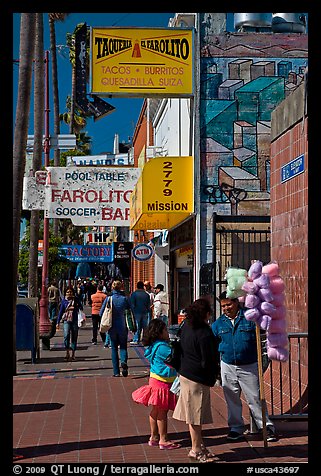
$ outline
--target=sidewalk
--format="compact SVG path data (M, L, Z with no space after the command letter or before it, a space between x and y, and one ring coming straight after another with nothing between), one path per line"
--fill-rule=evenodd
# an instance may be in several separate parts
M187 425L172 418L169 411L168 426L170 438L182 444L181 448L174 450L162 450L147 445L149 435L148 408L134 403L131 398L131 392L148 381L149 369L143 355L144 347L128 345L129 357L129 377L114 378L112 374L111 351L100 342L95 346L91 344L91 321L89 317L86 328L80 329L75 362L64 362L63 334L60 329L51 341L51 350L40 350L40 360L32 365L29 351L17 351L17 375L13 377L13 451L21 456L19 463L172 463L190 464L187 454L190 448L190 440ZM266 449L258 436L247 436L241 442L227 442L227 415L225 402L221 387L216 386L211 389L211 396L214 424L203 426L203 433L206 446L219 457L219 463L308 463L308 435L305 429L289 422L284 428L276 422L280 438L278 442L270 443ZM248 408L244 405L244 421L249 424Z

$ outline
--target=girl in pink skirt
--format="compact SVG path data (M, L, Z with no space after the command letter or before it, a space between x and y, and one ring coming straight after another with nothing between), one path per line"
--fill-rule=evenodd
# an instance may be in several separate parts
M133 400L146 406L152 406L149 419L151 434L148 444L150 446L157 446L161 449L175 449L180 447L180 445L169 440L167 432L167 415L169 410L174 410L177 399L176 395L169 390L177 375L176 371L165 364L165 360L171 352L171 348L169 342L169 334L165 322L160 319L152 319L146 330L143 339L143 343L146 348L144 354L146 358L150 363L150 376L148 385L144 385L135 390L132 394Z

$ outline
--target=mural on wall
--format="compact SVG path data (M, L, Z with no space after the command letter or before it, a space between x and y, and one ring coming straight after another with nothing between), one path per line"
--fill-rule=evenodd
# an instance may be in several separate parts
M307 35L293 34L239 33L226 33L209 38L201 51L200 127L201 149L201 202L203 219L209 219L214 212L225 215L269 215L270 183L270 145L271 113L280 102L299 86L304 77L304 73L308 60Z

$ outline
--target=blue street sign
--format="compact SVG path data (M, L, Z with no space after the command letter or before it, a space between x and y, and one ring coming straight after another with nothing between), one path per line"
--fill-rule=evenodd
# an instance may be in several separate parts
M302 154L302 155L298 157L281 167L281 183L285 182L285 181L289 180L303 172L304 172L304 154Z

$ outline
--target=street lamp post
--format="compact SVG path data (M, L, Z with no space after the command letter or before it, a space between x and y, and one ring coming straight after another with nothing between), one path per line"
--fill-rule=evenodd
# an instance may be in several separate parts
M39 303L40 312L39 327L39 334L41 339L47 339L51 337L52 325L48 315L48 298L47 294L48 280L48 262L49 240L49 219L44 216L43 237L43 254L42 277L41 297ZM45 167L49 167L50 144L49 121L49 111L50 113L49 104L49 53L47 50L45 53L45 128L44 151Z

